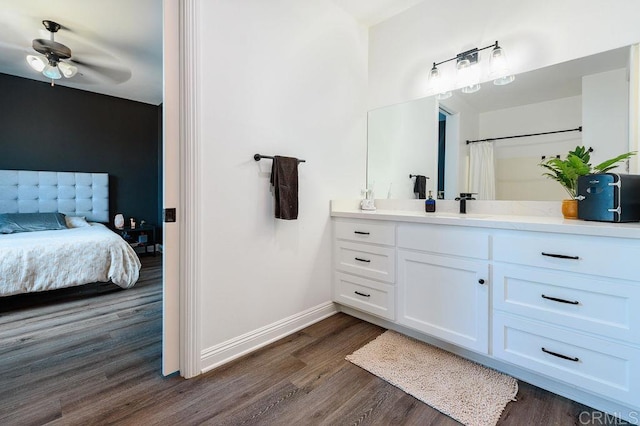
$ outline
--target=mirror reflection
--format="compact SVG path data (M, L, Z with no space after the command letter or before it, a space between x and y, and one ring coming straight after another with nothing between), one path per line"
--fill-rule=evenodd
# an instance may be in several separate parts
M461 193L476 193L477 199L520 200L561 200L567 196L558 184L542 177L543 170L537 165L545 158L559 155L564 157L569 150L580 144L593 148L592 161L597 163L629 150L629 46L517 75L515 81L506 86L495 86L489 82L483 83L480 91L472 94L456 92L451 98L439 101L433 96L373 110L368 113L368 145L367 184L374 192L376 198L393 198L400 199L419 198L415 192L416 175L426 176L426 189L441 198L453 199Z

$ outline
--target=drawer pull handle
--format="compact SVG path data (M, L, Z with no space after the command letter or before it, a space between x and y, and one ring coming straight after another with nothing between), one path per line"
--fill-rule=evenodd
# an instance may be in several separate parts
M356 257L355 260L357 261L369 263L372 261L368 259L364 259Z
M372 295L363 293L356 291L354 291L355 294L361 296L365 297L369 297Z
M553 253L549 253L541 252L542 255L545 256L556 258L565 259L578 260L580 259L579 256L573 256L558 254Z
M543 293L541 296L542 298L557 302L575 305L579 305L579 301L573 301L562 299L544 295Z
M480 279L479 278L478 283L482 285L485 284L485 280L484 279Z
M578 362L580 358L576 357L571 357L548 350L543 347L540 349L544 352L557 357L567 360L575 362Z
M370 232L360 231L354 231L355 234L364 235L370 235Z

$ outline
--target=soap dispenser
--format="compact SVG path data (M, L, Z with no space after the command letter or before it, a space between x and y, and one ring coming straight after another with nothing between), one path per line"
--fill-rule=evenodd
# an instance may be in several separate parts
M436 202L433 198L432 195L432 191L430 190L428 194L428 197L425 201L425 211L428 212L435 212L436 210Z

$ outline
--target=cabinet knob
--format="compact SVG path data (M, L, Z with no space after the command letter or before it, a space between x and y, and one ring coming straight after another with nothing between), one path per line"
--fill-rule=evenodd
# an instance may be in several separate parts
M485 284L485 280L484 279L480 279L479 278L478 283L482 285Z

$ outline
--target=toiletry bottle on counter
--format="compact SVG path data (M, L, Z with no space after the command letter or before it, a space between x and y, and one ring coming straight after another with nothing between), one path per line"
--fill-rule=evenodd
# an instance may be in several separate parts
M361 210L374 211L376 210L373 197L373 191L370 189L363 189L362 192L365 197L365 198L361 200Z
M428 212L435 212L436 210L436 202L433 198L432 195L432 191L430 191L429 190L428 197L425 201L425 211Z

